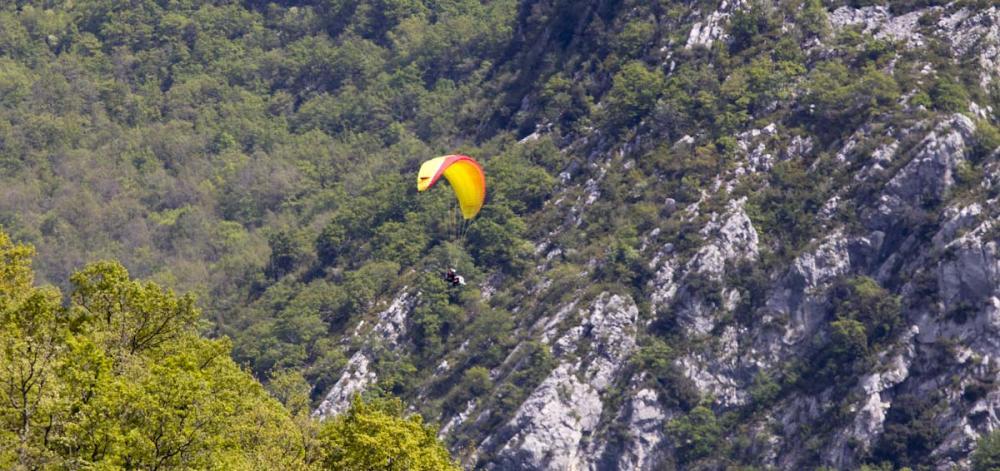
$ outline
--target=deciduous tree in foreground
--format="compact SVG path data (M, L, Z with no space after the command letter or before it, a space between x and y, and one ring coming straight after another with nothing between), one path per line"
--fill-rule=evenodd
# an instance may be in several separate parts
M399 402L355 403L346 414L321 424L296 419L253 378L229 357L231 346L227 339L202 339L195 327L200 315L191 296L179 296L152 283L135 282L118 262L98 262L73 275L69 305L64 305L58 288L34 286L30 263L35 249L14 243L0 231L0 469L124 468L129 469L445 469L455 466L433 431L417 418L403 418Z

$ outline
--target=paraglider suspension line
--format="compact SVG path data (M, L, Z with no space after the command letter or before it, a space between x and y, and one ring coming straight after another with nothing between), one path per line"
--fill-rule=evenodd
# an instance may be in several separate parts
M472 220L467 220L463 218L462 221L462 229L459 240L463 242L463 245L469 231L474 223L474 219Z

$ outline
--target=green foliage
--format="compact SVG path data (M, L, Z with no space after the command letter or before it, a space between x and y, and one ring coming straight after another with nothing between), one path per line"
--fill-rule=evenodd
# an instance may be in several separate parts
M651 112L657 100L665 89L666 79L659 69L650 71L642 62L634 61L624 65L614 77L612 87L602 101L603 108L600 114L601 119L608 130L614 132L622 132L637 123Z
M960 83L954 81L946 77L942 77L936 81L930 91L930 95L935 109L947 112L957 112L965 110L968 106L969 99L968 94Z
M729 31L732 37L731 50L739 51L750 47L759 36L772 30L780 25L780 19L773 15L770 5L764 1L757 0L750 2L749 8L740 8L735 10L729 24Z
M901 95L898 86L892 77L871 66L865 67L858 76L854 76L846 66L837 61L825 61L816 66L807 76L806 93L802 101L807 108L807 115L814 119L820 127L852 128L854 124L872 115L891 109Z
M717 120L724 130L737 129L748 121L750 115L760 115L788 99L791 92L790 83L793 78L804 73L805 69L796 62L787 61L775 62L768 56L754 60L750 63L733 71L722 84L720 90L722 98L730 104Z
M303 249L298 242L293 236L283 231L274 234L268 239L268 243L271 249L271 252L268 264L265 268L265 273L269 278L276 279L281 277L291 272L299 261L303 258Z
M460 388L467 390L473 395L481 395L492 389L492 380L490 379L489 372L486 368L480 366L471 368L464 373L462 381L460 384Z
M377 259L390 260L405 266L411 265L422 257L429 242L427 235L423 232L414 230L415 223L388 221L377 228L372 238L373 252L373 257Z
M545 312L599 282L632 291L645 318L666 315L647 311L649 254L668 243L680 258L699 248L704 218L729 196L717 192L719 176L744 170L741 133L776 122L780 131L766 138L768 152L786 145L786 134L815 130L814 151L803 156L775 154L773 171L747 176L737 187L762 238L763 267L747 276L736 321L751 326L774 259L792 259L826 228L813 224L820 207L843 182L825 154L866 121L872 135L906 128L895 120L901 90L917 92L908 103L949 112L986 100L948 60L933 64L940 80L932 85L906 75L920 53L845 27L832 38L822 1L748 2L728 16L730 44L685 49L686 21L718 7L705 2L555 2L390 0L287 2L76 0L72 2L16 2L0 7L0 221L40 247L39 273L73 291L66 301L50 288L0 290L7 361L20 366L29 348L58 357L39 371L49 388L28 387L37 405L28 428L17 426L17 413L0 414L0 469L22 462L40 469L68 467L147 467L150 456L190 439L191 450L169 457L164 465L193 468L383 467L398 463L349 461L377 455L342 445L388 436L378 430L343 438L309 419L308 411L337 378L355 348L367 349L381 390L402 395L423 411L455 413L473 398L487 414L459 427L466 436L496 431L557 363L548 347L520 335ZM897 299L868 280L853 280L835 288L832 317L816 339L815 352L800 369L758 373L750 390L755 405L775 400L799 378L844 385L894 338L901 324ZM692 347L658 322L630 366L643 372L666 406L693 411L673 426L684 461L703 459L705 448L721 444L721 426L674 360ZM455 201L446 184L416 195L411 175L423 159L455 151L477 156L488 172L488 204L462 239L452 219ZM349 333L364 330L403 288L417 300L398 345L360 345ZM979 179L985 157L997 147L994 127L982 122L967 164L956 173L964 188ZM194 299L131 280L120 264L93 264L66 282L79 267L96 258L119 259L136 276L196 293L209 316L201 318ZM687 295L722 305L718 284L692 276ZM231 354L293 412L286 414L225 356ZM471 284L456 290L441 281L438 272L453 263ZM888 6L896 14L939 1L909 0ZM401 409L362 403L363 410L400 419ZM591 203L575 186L593 179L601 196ZM916 442L896 428L885 450ZM209 414L198 434L176 423ZM196 330L233 338L233 345L197 338ZM162 444L151 431L153 422L163 423ZM596 156L612 156L611 167L597 166ZM35 446L46 432L53 446ZM31 255L14 246L11 259ZM446 375L431 374L446 359ZM548 245L538 255L530 240Z
M516 214L524 214L540 210L555 186L555 179L541 166L531 161L534 152L532 146L519 146L512 152L506 153L493 158L486 165L484 169L490 176L491 181L496 182L491 185L491 204L503 204ZM554 149L547 149L542 145L533 146L553 152L558 152ZM552 157L542 155L538 157L539 160Z
M862 276L850 279L834 288L834 301L836 305L836 317L843 319L850 319L860 321L868 332L865 340L870 343L878 343L890 339L895 332L902 326L903 320L901 316L899 297L890 294L871 278Z
M642 53L651 42L656 34L655 24L647 20L637 19L626 24L622 31L615 39L615 47L619 55L623 57L634 58L641 57Z
M925 92L916 92L910 99L909 102L912 106L922 106L925 108L931 108L933 105L930 95Z
M865 358L868 352L867 333L864 324L856 320L847 318L849 319L840 319L830 323L831 331L831 339L830 350L834 360L842 364L851 365L856 361Z
M492 367L498 365L509 352L509 350L515 343L512 333L514 327L511 313L499 310L490 309L482 312L472 321L468 329L463 333L469 341L467 349L470 356L468 360L469 363Z
M464 313L460 307L451 304L450 297L451 285L444 280L438 273L426 273L421 280L421 296L411 316L411 321L416 328L415 342L423 355L430 358L435 358L441 354L446 338L447 333L456 328L464 321Z
M309 392L311 388L304 377L301 373L293 370L281 370L273 374L269 380L266 388L271 395L285 406L292 414L310 413L310 401Z
M337 221L333 221L326 225L317 238L315 242L315 248L317 255L322 263L328 265L334 264L341 253L347 241L347 231L345 227Z
M397 400L376 400L368 403L356 397L348 410L324 423L319 435L324 452L321 465L326 469L407 470L424 470L431 471L460 469L451 459L447 451L437 439L435 429L423 423L419 414L403 418L403 404Z
M888 461L898 468L906 466L914 467L928 463L930 454L944 437L934 418L935 412L933 397L921 397L905 394L897 397L887 412L883 433L873 450L872 456L876 462Z
M664 376L671 371L675 357L673 350L661 339L651 338L648 345L643 345L633 359L643 368L649 371L656 377Z
M444 408L452 413L457 413L462 411L466 407L466 403L471 399L483 396L493 390L494 384L492 380L488 369L481 366L475 366L467 370L463 373L460 381L455 384L451 391L445 398L445 403Z
M179 297L151 283L134 282L120 264L105 261L87 267L72 277L73 290L68 307L61 304L58 289L32 287L31 247L13 244L3 231L0 235L0 365L0 465L59 469L78 466L99 468L296 469L344 469L451 469L456 467L430 427L423 425L419 417L404 418L399 400L355 401L349 411L320 425L311 417L310 387L306 377L294 370L275 371L269 384L270 392L289 409L283 408L262 386L229 358L230 342L200 338L195 327L200 315L190 296ZM489 386L489 375L473 368L465 377L470 389L481 392Z
M758 407L763 407L770 403L777 398L781 390L781 385L777 382L766 372L760 371L755 375L749 392L754 404Z
M599 271L599 275L603 278L626 286L633 285L641 285L646 273L645 264L638 251L635 247L635 239L616 235L608 248L604 262Z
M784 161L775 165L770 174L768 187L753 194L749 202L748 213L758 230L763 232L766 238L777 245L780 254L790 255L814 236L820 228L811 222L825 200L822 187L817 185L807 172L800 161Z
M976 123L976 129L974 137L974 142L971 155L968 157L972 162L977 163L982 162L984 159L1000 149L1000 129L986 121L980 121Z
M527 228L523 221L508 207L501 205L493 205L484 208L468 231L467 239L471 247L471 252L478 265L503 267L515 272L521 268L521 260L528 252L529 248L528 244L522 237Z
M335 337L398 284L404 268L419 265L431 250L454 237L446 228L446 189L418 197L413 190L412 172L420 160L453 150L457 142L469 142L489 104L484 75L512 38L517 2L386 0L265 5L261 2L144 1L126 6L95 0L0 9L0 184L9 192L0 204L0 220L17 226L18 236L36 242L43 251L38 266L48 280L63 280L87 261L102 257L122 260L136 274L201 294L199 304L214 314L205 330L234 337L234 355L261 379L280 369L295 369L315 386L315 397L337 377L345 358ZM516 271L526 251L522 213L540 208L555 182L532 153L515 150L511 140L474 155L486 164L499 155L490 193L505 210L474 234L479 260ZM579 116L590 112L585 91L573 82L567 90ZM41 182L61 196L43 204Z
M697 389L674 362L676 355L669 345L661 339L650 336L633 359L636 365L649 373L655 380L658 387L662 392L661 401L672 407L680 407L685 410L689 410L698 404L700 397Z
M540 118L545 121L568 125L587 115L590 111L592 105L590 97L586 93L581 84L568 79L562 74L555 74L546 81L540 93L540 98L542 109Z
M695 407L686 415L671 421L667 424L667 431L677 443L678 459L684 463L692 462L708 456L719 449L721 442L722 429L713 411L705 406L700 405Z
M809 390L831 386L840 390L850 386L856 379L856 374L870 370L874 365L877 353L894 340L903 323L899 298L886 291L870 278L862 276L843 280L832 288L832 300L834 307L834 315L829 324L829 340L821 344L805 367L814 369L810 380L799 384ZM805 377L798 377L798 381L806 381Z
M1000 468L1000 433L992 432L980 437L976 444L976 448L972 455L972 469L975 471L994 471Z
M191 297L179 297L152 284L132 281L121 264L104 262L89 266L71 278L74 287L69 306L63 308L56 288L33 288L29 260L31 248L15 245L0 231L0 364L6 365L0 375L0 458L8 465L45 468L75 466L98 467L227 467L247 469L303 467L303 452L297 430L286 411L228 357L229 342L199 338L194 325L199 316Z
M827 18L827 12L823 4L822 0L806 0L803 5L798 17L798 24L806 34L814 36L823 37L829 33L829 26Z
M871 39L864 44L864 49L862 57L867 61L873 62L878 66L883 66L894 56L895 52L894 44L890 41L882 39Z
M956 166L955 173L956 184L961 188L969 189L974 188L982 181L983 177L982 171L969 161L962 161Z

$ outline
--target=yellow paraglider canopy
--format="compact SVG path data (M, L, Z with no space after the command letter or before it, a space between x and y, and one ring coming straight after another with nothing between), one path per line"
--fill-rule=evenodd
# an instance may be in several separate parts
M465 220L470 220L478 214L484 203L486 194L486 187L485 178L481 167L474 159L463 155L449 155L428 160L421 165L418 175L417 184L418 191L425 191L434 185L442 175L447 179L453 189L458 200L461 211Z

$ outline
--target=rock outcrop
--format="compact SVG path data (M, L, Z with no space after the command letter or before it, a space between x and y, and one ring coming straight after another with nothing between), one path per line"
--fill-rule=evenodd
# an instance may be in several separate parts
M569 329L555 342L559 347L560 363L550 375L534 390L504 427L510 434L497 453L496 469L587 469L591 460L584 452L584 439L595 431L603 411L602 397L635 347L636 324L638 319L638 309L630 298L605 293L598 297L586 311L580 313L583 320L579 325ZM490 447L495 437L490 437L485 443Z
M369 368L371 362L369 348L361 348L352 355L340 377L331 388L312 415L323 418L340 413L348 408L353 397L363 392L377 381L377 374ZM366 333L370 346L380 345L393 349L400 337L406 333L406 320L416 301L416 297L407 292L405 287L386 309L379 313L375 325ZM362 335L364 324L364 320L354 330L354 336Z

